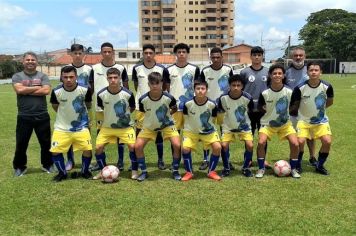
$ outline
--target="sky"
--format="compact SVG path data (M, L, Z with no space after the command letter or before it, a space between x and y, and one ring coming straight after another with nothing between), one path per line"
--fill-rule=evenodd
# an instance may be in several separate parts
M101 43L107 41L112 42L115 48L139 47L138 0L29 0L0 0L0 54L19 54L29 50L39 53L58 49L69 48L74 41L93 48L94 52L99 50ZM306 23L306 19L311 13L325 9L342 9L352 12L356 12L356 4L351 0L337 1L333 0L235 0L235 43L246 43L252 45L262 45L266 52L266 60L277 58L282 56L286 47L289 35L291 38L291 46L301 43L298 39L298 32Z

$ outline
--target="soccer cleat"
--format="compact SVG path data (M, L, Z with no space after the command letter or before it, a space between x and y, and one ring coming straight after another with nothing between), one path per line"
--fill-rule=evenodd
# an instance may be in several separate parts
M264 169L259 169L256 174L255 177L258 178L263 178L265 171Z
M96 163L96 164L89 167L90 170L92 171L96 171L100 170L100 167L98 163Z
M56 168L52 165L53 166L47 167L42 166L41 169L42 171L47 173L48 174L55 173L56 172Z
M309 165L312 166L316 167L317 163L317 161L315 157L311 157L309 160Z
M186 172L185 175L180 179L183 181L188 181L192 179L193 177L193 173L191 172Z
M100 172L94 176L93 177L92 179L95 180L101 180L102 179L101 172Z
M70 160L69 159L65 165L66 172L67 171L68 171L72 170L75 164L74 165L74 161Z
M246 177L253 177L253 175L250 169L249 168L246 168L242 169L242 174Z
M27 168L23 169L17 168L16 170L15 168L14 177L18 177L22 176L27 172Z
M317 173L319 173L323 175L329 175L329 172L322 166L323 167L319 167L317 166L315 170L316 170Z
M120 171L124 171L124 163L120 162L117 164L117 166Z
M301 176L296 169L292 169L291 172L291 176L294 178L300 178Z
M207 169L209 165L209 161L204 160L201 164L199 168L199 170L206 170Z
M165 170L166 169L165 164L162 160L159 160L157 164L158 168L158 169L163 170Z
M303 170L302 171L302 167L297 167L296 169L299 174L301 174Z
M134 169L131 173L131 179L133 180L137 180L138 176L139 178L138 171L134 171Z
M87 171L83 173L80 173L80 176L85 179L92 179L93 176L91 172L89 171Z
M145 172L143 172L138 176L137 181L141 182L148 178L148 174L146 170Z
M233 162L229 162L229 167L231 171L235 170L235 168L232 163Z
M182 179L182 178L178 171L173 171L172 174L173 179L179 181Z
M221 175L221 177L226 177L230 175L230 170L224 169L223 168Z
M266 169L272 169L272 167L266 160L264 164Z
M217 173L216 171L210 171L207 176L208 176L208 178L219 181L220 180L222 179Z
M62 173L64 172L60 172L55 176L53 178L54 183L55 182L59 182L63 180L67 179L68 175L67 177L67 174Z

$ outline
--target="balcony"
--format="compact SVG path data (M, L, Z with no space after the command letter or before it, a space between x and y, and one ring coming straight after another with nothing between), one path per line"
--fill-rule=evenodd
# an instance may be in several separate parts
M162 39L162 43L165 44L175 44L176 42L176 40L174 39Z
M176 23L174 22L162 22L164 21L161 22L162 26L170 26L175 27L176 25Z

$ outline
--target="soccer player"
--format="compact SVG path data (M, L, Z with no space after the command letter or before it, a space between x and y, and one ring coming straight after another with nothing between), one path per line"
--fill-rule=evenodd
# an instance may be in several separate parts
M212 64L202 69L201 75L200 76L201 80L206 81L208 85L207 97L215 102L216 102L219 97L223 94L228 92L229 88L228 78L234 74L231 67L227 65L223 64L223 59L222 50L219 48L212 48L210 52L210 57ZM205 170L209 165L208 158L209 154L209 150L203 150L203 161L198 169ZM222 121L222 115L218 115L218 125L221 125ZM230 162L229 164L231 171L235 169Z
M142 125L144 113L140 112L138 104L138 101L140 97L149 91L148 75L153 72L157 72L162 75L163 81L167 81L168 76L168 72L166 68L162 65L157 63L154 59L155 55L155 47L151 44L143 45L143 62L138 64L134 66L132 74L132 80L133 80L136 92L136 109L138 109L136 112L136 134L138 134L142 128ZM166 169L165 164L163 160L163 140L162 135L159 131L156 140L155 140L157 151L158 156L158 160L157 165L160 170Z
M108 86L108 82L106 76L106 72L111 68L117 68L121 74L121 78L122 86L129 89L127 72L124 66L115 62L115 54L114 49L112 43L106 42L101 45L101 54L103 58L102 62L97 64L93 66L93 83L92 87L94 88L94 97L96 97L99 91ZM120 144L120 142L118 139L118 160L117 167L122 171L124 167L123 156L124 158L124 144ZM103 110L99 107L98 107L96 102L96 112L97 130L98 133L100 129L103 121ZM94 171L100 169L98 163L91 169Z
M104 112L104 117L100 132L99 133L96 140L96 151L95 156L101 170L106 166L106 155L103 148L109 143L116 143L117 139L119 139L121 143L127 144L130 154L129 153L132 169L132 179L137 179L137 163L134 148L135 142L136 140L135 131L133 127L133 123L131 120L130 115L135 109L135 101L133 93L127 89L121 86L121 72L116 68L111 68L106 72L109 85L100 91L97 96L97 101L98 105ZM100 173L93 179L100 179Z
M218 132L216 130L213 120L217 115L217 104L206 96L208 87L207 81L197 81L194 85L195 96L184 104L183 111L184 117L183 140L182 150L183 154L184 165L186 172L181 181L190 181L193 177L192 158L191 151L196 149L197 143L201 140L205 149L212 148L212 153L210 159L208 173L208 177L214 180L221 180L221 177L216 173L215 169L218 163L221 150L220 140Z
M139 111L144 113L144 117L141 130L138 135L135 145L135 149L138 165L142 171L137 180L140 181L144 181L148 176L145 161L144 148L148 141L156 139L158 132L162 133L164 139L169 139L173 150L172 177L176 180L181 180L181 177L178 171L181 157L180 150L181 147L180 142L180 138L171 115L172 114L177 111L176 99L168 93L162 91L162 87L163 83L161 74L158 72L153 72L148 75L148 81L149 91L141 96L139 100Z
M292 63L286 71L286 85L292 89L292 90L300 84L304 82L309 79L307 73L307 69L305 63L305 56L306 58L305 50L301 47L295 47L292 52ZM315 141L307 139L307 144L309 151L310 156L309 158L309 162L311 166L315 166L317 162L315 156ZM295 129L297 128L297 116L291 114L290 119ZM302 164L299 156L297 167L298 172L302 172Z
M71 66L66 66L62 68L61 73L62 84L52 91L50 101L54 110L57 112L52 139L51 151L53 160L59 173L52 179L57 182L67 179L67 172L65 166L63 155L72 145L74 151L78 150L83 151L82 158L82 166L80 176L87 179L92 177L89 167L91 161L92 155L91 151L92 149L90 132L88 128L89 122L87 109L91 104L91 93L87 87L80 86L77 82L77 73L75 67Z
M267 142L274 134L278 135L280 139L286 139L289 141L290 151L290 155L291 175L295 178L300 178L300 175L296 169L298 158L299 145L295 130L292 125L289 119L289 110L292 92L292 90L284 85L285 81L285 70L283 66L278 64L270 66L269 73L268 82L269 88L263 91L258 100L258 107L260 111L265 113L261 119L261 127L259 130L259 137L257 149L257 154L258 170L255 176L257 178L263 178L265 171L265 161L266 151L265 147Z
M239 139L244 142L245 146L244 159L242 169L243 176L252 177L253 175L249 167L249 165L252 159L253 151L253 138L251 130L250 120L248 116L249 111L253 110L253 106L254 106L252 98L249 94L243 91L244 83L245 82L240 75L233 75L228 79L230 90L218 99L218 106L219 110L224 116L223 118L221 144L222 148L221 152L222 160L224 168L221 175L223 177L230 176L230 171L229 160L230 154L229 145L233 140Z
M72 58L72 62L70 65L76 68L77 72L77 83L81 86L87 87L91 93L92 95L93 91L90 85L94 82L93 81L92 67L88 65L84 64L83 59L84 61L85 54L84 50L84 46L80 44L72 44L71 47L70 52L71 50L70 55ZM69 171L73 168L75 164L74 159L74 154L71 146L67 154L67 156L68 160L66 164L66 170ZM91 109L88 108L88 112L91 123L92 117L91 113L92 115ZM89 127L90 129L90 124Z
M329 174L324 165L329 154L331 143L331 132L329 124L329 120L326 114L326 109L332 105L334 96L333 87L327 82L320 79L322 71L322 66L317 62L311 62L307 64L307 69L309 80L296 87L293 91L291 105L292 103L291 112L298 115L297 133L300 153L299 154L300 159L302 159L304 148L304 146L306 139L320 139L321 143L321 147L319 153L318 160L316 164L316 172L325 175Z

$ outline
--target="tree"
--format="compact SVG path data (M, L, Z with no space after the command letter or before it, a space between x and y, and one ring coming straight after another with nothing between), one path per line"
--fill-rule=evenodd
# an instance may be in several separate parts
M89 54L93 53L93 51L92 47L88 47L88 49L87 47L85 51L88 55Z
M299 39L305 41L303 45L309 58L336 58L337 61L356 61L356 13L350 12L340 9L325 9L320 11L312 13L307 19L307 23L302 28L299 32Z

